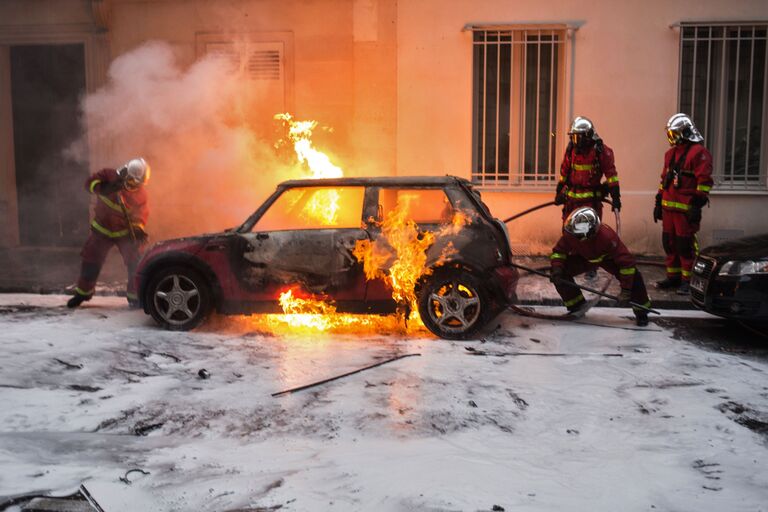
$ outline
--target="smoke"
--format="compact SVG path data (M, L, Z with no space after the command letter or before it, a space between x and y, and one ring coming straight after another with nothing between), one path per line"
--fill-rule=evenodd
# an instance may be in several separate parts
M271 118L275 111L263 89L256 82L231 71L227 62L213 58L202 58L183 70L168 43L151 42L115 59L109 69L107 84L101 89L84 97L81 106L86 135L69 149L69 155L81 162L89 161L92 172L104 167L117 167L131 158L143 156L153 169L147 188L150 204L149 232L155 240L222 229L240 224L274 188L277 182L301 175L301 169L277 157L273 145L280 127Z

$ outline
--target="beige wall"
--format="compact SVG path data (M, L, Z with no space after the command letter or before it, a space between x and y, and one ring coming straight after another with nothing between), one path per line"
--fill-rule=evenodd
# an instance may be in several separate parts
M574 35L573 114L589 115L607 144L613 148L622 185L624 238L635 251L660 253L660 227L649 219L666 144L662 126L677 107L678 32L669 25L682 20L768 20L768 3L763 0L650 1L482 0L100 0L5 0L0 5L0 45L77 36L86 41L89 91L101 85L107 63L151 40L167 41L186 66L196 59L196 34L213 32L290 34L292 47L288 104L298 118L313 118L335 129L334 134L317 136L348 174L454 174L470 178L472 126L472 33L460 30L466 23L573 23L580 26ZM713 195L712 206L705 211L701 242L711 243L713 229L742 229L747 234L768 230L768 220L759 214L768 204L768 195ZM552 207L510 225L520 250L545 251L559 233L558 212ZM552 192L487 192L483 196L500 218L551 199ZM0 157L0 178L8 185L14 172L5 151ZM110 148L92 147L92 166L102 165ZM108 31L102 34L98 29L102 6L109 6ZM12 206L10 187L4 187L0 200ZM559 129L564 132L570 120L561 118ZM7 212L3 221L15 222Z
M601 0L575 2L563 0L500 1L423 0L398 2L398 171L407 174L446 172L469 178L471 170L472 33L460 30L466 23L522 24L535 23L581 23L575 34L573 114L590 116L604 141L614 149L623 195L622 232L634 251L660 253L660 226L651 221L651 211L667 144L663 130L668 117L676 112L678 74L679 32L669 26L683 20L768 20L768 3L763 0L725 2L718 0L699 1L687 0L676 1L652 0L640 2ZM713 229L742 228L746 234L768 231L768 219L759 213L768 206L768 196L713 194L711 208L705 210L701 241L705 245L711 242ZM525 251L550 246L559 230L557 210L552 208L510 225L512 235ZM553 193L483 193L496 215L503 217L551 199ZM563 118L558 129L567 130L569 120Z

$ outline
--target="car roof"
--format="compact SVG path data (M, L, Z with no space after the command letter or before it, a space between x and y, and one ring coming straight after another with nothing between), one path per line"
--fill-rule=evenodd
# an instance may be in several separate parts
M421 176L351 177L312 179L290 180L279 183L278 187L285 188L329 186L370 186L393 187L437 187L462 183L467 186L472 186L468 180L454 176L447 175L445 176Z

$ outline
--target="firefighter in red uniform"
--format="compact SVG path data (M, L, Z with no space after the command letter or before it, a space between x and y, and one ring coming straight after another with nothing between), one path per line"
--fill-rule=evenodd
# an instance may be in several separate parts
M574 119L569 132L570 140L565 152L560 171L560 176L556 191L554 202L558 205L563 205L563 221L575 209L586 206L592 207L602 219L602 198L610 194L612 210L620 210L621 206L619 182L612 149L605 144L595 131L593 124L589 119L579 116Z
M91 299L94 293L97 279L107 255L113 244L117 246L128 269L128 287L127 292L129 304L135 304L137 299L133 286L133 275L143 246L147 239L145 227L148 217L147 197L144 185L150 177L150 167L141 157L130 161L118 170L106 168L90 176L85 185L87 190L97 196L94 218L91 223L91 231L81 253L82 265L74 296L68 301L67 307L74 308Z
M666 278L656 283L659 289L677 289L677 293L683 295L690 293L689 283L693 261L698 251L696 235L699 229L702 213L702 207L708 203L708 195L713 183L712 176L712 156L702 143L703 138L696 128L689 116L679 113L670 118L666 126L668 140L672 148L666 152L659 190L655 199L654 222L661 220L663 228L662 241L666 256Z
M642 276L636 266L636 261L613 229L602 223L596 211L589 207L582 207L572 212L567 218L563 227L563 235L556 244L550 257L551 261L550 279L555 286L569 312L576 316L582 315L587 302L578 288L562 283L561 281L574 283L573 277L599 267L618 278L621 287L620 302L630 301L650 308L650 303ZM633 308L637 325L644 326L648 324L648 312L639 308Z

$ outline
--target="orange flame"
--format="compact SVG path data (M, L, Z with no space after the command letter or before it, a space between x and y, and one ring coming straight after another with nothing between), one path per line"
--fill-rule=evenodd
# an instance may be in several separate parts
M411 322L407 324L407 332L423 331L423 325L420 321L415 290L418 280L432 271L427 265L427 251L438 237L455 234L471 220L458 211L454 211L451 221L436 232L421 230L410 215L410 204L414 197L406 194L399 198L396 208L388 212L381 225L381 236L374 241L362 240L357 242L352 254L363 264L366 280L381 279L386 281L392 289L392 297L399 305L408 305L411 310ZM315 297L297 297L292 288L280 294L279 301L284 315L262 315L261 320L249 319L250 327L260 326L273 333L362 332L403 331L404 326L394 317L337 313L334 303ZM329 157L314 147L311 141L312 132L317 126L316 121L296 121L288 112L273 116L288 128L288 136L300 164L306 167L308 178L334 178L343 176L343 171L331 162ZM317 191L304 207L301 213L321 224L331 226L337 223L340 208L338 191L331 189ZM455 249L449 243L443 250L437 264L446 260ZM281 140L275 146L280 146L286 142Z
M332 163L328 156L315 148L311 140L313 131L317 126L317 122L312 120L304 121L297 121L288 113L275 114L274 119L281 121L288 127L288 138L293 144L293 148L300 164L308 169L307 178L336 178L344 176L342 169ZM339 202L339 193L335 190L329 189L315 192L302 211L302 215L317 221L322 225L333 226L338 222ZM275 144L277 148L286 142L282 140Z
M417 282L424 276L432 273L432 268L426 266L427 260L427 251L437 238L458 233L469 221L468 217L460 212L455 212L450 223L435 232L421 230L409 214L410 206L413 196L404 195L393 210L387 213L381 225L381 237L375 241L363 240L357 241L352 254L363 264L366 279L371 280L379 278L385 280L392 289L392 297L399 304L407 304L411 310L411 319L418 320L418 308L415 290ZM439 265L456 251L450 242L443 250L435 264Z

